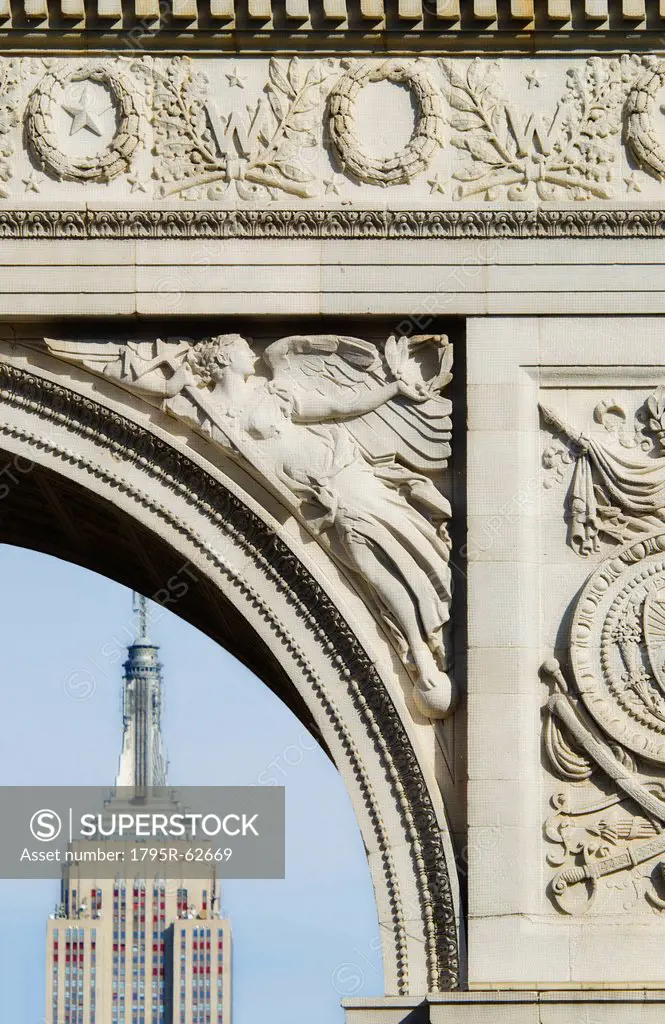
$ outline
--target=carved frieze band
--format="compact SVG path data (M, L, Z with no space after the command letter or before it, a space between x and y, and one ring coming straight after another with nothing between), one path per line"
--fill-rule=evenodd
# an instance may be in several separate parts
M665 132L658 123L657 93L665 76L665 62L650 54L580 60L566 68L559 60L546 71L518 62L432 58L369 60L331 57L320 60L289 58L231 64L144 55L93 59L9 58L0 59L0 177L5 183L0 198L45 192L65 198L52 184L70 182L89 187L119 182L113 198L134 194L157 207L172 199L235 206L289 200L311 205L332 196L338 205L357 205L357 195L403 186L432 197L431 204L484 201L578 202L632 198L648 183L665 177ZM378 151L359 108L370 88L387 87L396 100L408 90L414 114L411 135L393 122ZM12 156L30 161L30 171L16 174Z

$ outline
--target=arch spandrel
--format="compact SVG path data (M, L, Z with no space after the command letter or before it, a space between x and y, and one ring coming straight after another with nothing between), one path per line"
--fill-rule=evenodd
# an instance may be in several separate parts
M455 707L456 693L449 665L449 623L451 599L449 502L438 485L450 454L452 402L442 394L452 379L452 346L443 335L390 336L381 347L363 338L337 334L292 334L262 346L234 332L196 341L180 336L151 339L90 340L47 337L37 344L59 360L80 366L168 414L169 420L211 441L208 460L227 456L242 467L315 538L362 596L377 623L388 633L413 683L413 701L427 718L447 718Z
M142 400L91 374L17 347L3 352L0 362L0 444L7 467L0 533L2 540L47 551L153 593L185 565L198 579L173 609L223 644L263 678L322 741L344 778L361 828L374 883L381 928L387 992L401 995L447 989L459 983L457 888L444 811L435 781L431 744L422 740L434 731L408 700L411 684L385 636L382 640L369 615L356 615L360 600L319 545L275 509L261 504L255 479L243 490L241 475L202 439L190 447L186 431Z

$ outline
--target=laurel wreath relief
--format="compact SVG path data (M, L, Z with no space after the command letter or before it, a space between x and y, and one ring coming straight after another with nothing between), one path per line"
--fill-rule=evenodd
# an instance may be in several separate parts
M347 72L336 84L331 92L329 126L332 139L342 168L362 181L383 186L407 183L427 169L439 147L443 145L443 122L441 94L426 70L421 69L414 63L407 64L390 60L378 66L367 63L359 64ZM385 81L408 85L415 97L418 108L417 121L412 137L404 148L388 158L376 159L366 150L359 137L355 117L355 104L360 90L369 83Z
M74 66L65 61L44 76L29 97L25 117L26 133L30 146L39 165L58 179L85 182L108 182L128 170L135 152L142 144L144 133L135 97L138 89L132 79L122 68L119 62L103 61ZM117 111L118 129L104 152L92 156L72 157L63 152L56 127L56 113L64 92L70 84L88 81L99 83L108 89Z

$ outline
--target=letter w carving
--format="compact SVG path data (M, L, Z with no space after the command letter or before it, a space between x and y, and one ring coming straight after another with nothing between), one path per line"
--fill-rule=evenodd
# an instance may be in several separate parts
M506 108L506 114L518 148L518 156L523 157L528 156L536 142L541 153L547 157L551 154L556 138L556 131L560 117L560 104L547 128L540 111L530 115L526 123L518 124L516 116L510 108Z
M239 114L235 112L231 113L225 124L215 105L210 102L207 107L208 119L217 143L221 153L227 153L229 140L233 140L240 156L249 157L254 150L258 142L266 141L265 131L269 129L269 111L266 99L261 99L258 103L253 117L250 113L248 125Z

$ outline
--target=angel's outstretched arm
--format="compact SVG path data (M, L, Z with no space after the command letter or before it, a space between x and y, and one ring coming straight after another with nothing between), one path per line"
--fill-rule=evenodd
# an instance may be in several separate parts
M164 395L168 398L173 397L181 391L187 385L195 385L196 381L191 369L187 363L183 362L173 375L164 382Z
M360 395L355 394L344 400L337 400L325 395L300 391L292 396L294 403L294 418L296 422L311 423L333 420L341 420L359 417L378 408L398 395L404 393L404 387L398 381L376 387Z
M151 361L137 373L139 366L135 363L129 370L120 362L107 368L105 372L107 376L113 377L128 388L140 394L155 395L163 399L171 398L178 394L188 384L196 384L195 379L189 366L184 361L169 377L165 376L163 367L173 370L172 363L168 358L160 361L155 360Z

